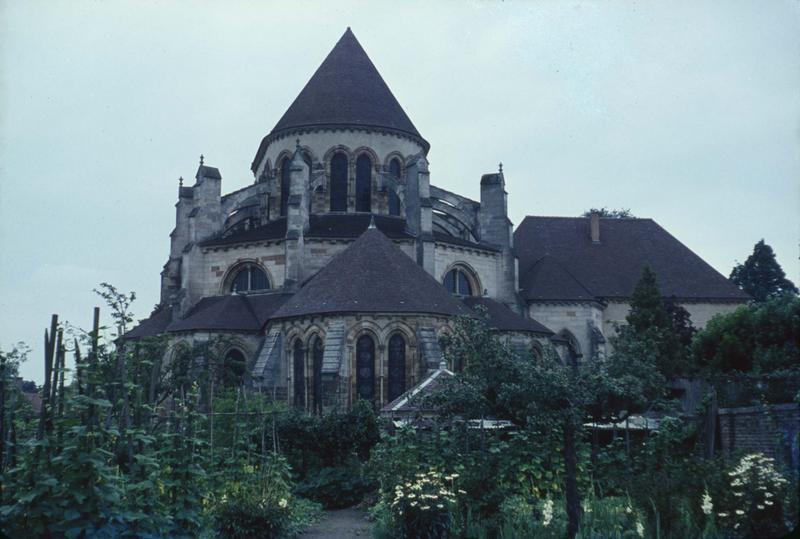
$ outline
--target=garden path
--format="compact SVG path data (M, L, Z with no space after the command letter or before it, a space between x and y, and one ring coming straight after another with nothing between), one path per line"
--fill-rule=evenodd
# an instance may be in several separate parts
M356 508L348 508L348 509L325 511L324 515L320 521L301 535L301 539L348 539L357 537L368 538L371 536L369 521L367 519L367 514L365 510Z

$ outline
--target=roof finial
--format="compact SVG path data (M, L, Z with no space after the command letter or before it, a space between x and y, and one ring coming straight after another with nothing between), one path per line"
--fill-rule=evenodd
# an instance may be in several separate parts
M503 165L501 161L499 164L499 173L503 174Z
M376 227L374 218L374 214L372 214L371 217L370 223L368 227L368 229L375 229Z
M183 183L184 179L181 177L183 176L179 177L179 187L183 187Z
M203 166L204 164L204 156L202 153L200 156L200 165Z
M296 150L300 150L300 140L298 137L296 140Z

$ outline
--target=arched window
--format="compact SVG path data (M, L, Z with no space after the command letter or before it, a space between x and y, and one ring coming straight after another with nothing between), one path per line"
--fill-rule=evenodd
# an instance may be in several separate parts
M399 181L401 176L401 164L399 158L393 158L389 164L389 172L395 179Z
M237 293L259 291L270 289L270 284L265 271L254 265L247 265L238 271L232 281L231 288L231 293Z
M322 368L324 349L322 339L318 337L314 337L311 347L313 370L313 413L321 414L323 409L322 394Z
M396 334L390 338L388 346L388 401L390 402L397 398L405 391L406 365L405 357L406 353L406 342L402 335Z
M371 175L372 163L368 155L361 153L356 162L356 212L371 212Z
M281 177L280 198L280 216L286 216L288 209L288 201L290 193L291 183L291 159L287 156L282 160L280 176Z
M445 275L444 282L444 287L453 294L463 296L473 296L473 290L467 273L462 268L454 268Z
M580 344L572 333L566 329L565 329L558 333L564 339L567 341L567 355L566 360L569 365L574 366L578 364L582 355Z
M539 342L534 341L531 346L531 350L532 356L534 360L539 361L543 359L544 355L544 350L542 346Z
M391 215L400 216L400 199L396 190L390 186L388 193L388 200L389 214ZM400 160L394 157L389 164L389 172L392 177L399 182L401 174L401 167Z
M357 340L356 351L356 388L357 398L369 401L374 403L375 383L375 347L373 339L367 335L363 335Z
M299 339L295 341L293 348L293 377L294 399L294 405L299 408L305 408L305 380L304 357L304 350L301 342Z
M340 153L336 153L331 160L330 167L331 167L330 186L330 211L339 211L343 212L347 211L347 195L348 173L348 164L346 155Z

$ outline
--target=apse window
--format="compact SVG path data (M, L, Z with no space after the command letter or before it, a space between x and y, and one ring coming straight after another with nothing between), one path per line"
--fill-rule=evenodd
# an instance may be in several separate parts
M231 293L243 293L261 291L270 289L270 285L265 271L258 267L253 265L248 265L239 270L236 274L232 282L231 289Z
M473 296L473 289L468 274L462 269L454 268L445 275L444 284L445 288L453 294L461 296Z

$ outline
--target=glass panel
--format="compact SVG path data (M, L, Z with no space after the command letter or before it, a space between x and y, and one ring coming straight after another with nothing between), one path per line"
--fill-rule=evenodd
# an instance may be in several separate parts
M390 160L389 170L390 174L395 178L399 180L401 175L401 167L400 162L397 158Z
M357 342L357 356L356 360L357 380L357 398L365 399L373 403L374 397L375 374L374 371L374 342L368 335L362 335Z
M402 394L405 390L405 376L406 372L405 357L405 340L401 335L396 334L389 340L388 353L388 401L391 402Z
M450 293L455 294L457 293L456 286L456 277L455 279L456 270L452 270L446 274L444 281L444 286Z
M314 407L313 409L315 413L322 413L322 367L324 350L322 340L319 338L315 338L313 346L313 403Z
M304 363L302 343L298 340L296 340L293 349L293 372L294 382L293 386L294 390L294 406L301 408L305 407L305 382Z
M347 211L347 158L344 154L338 153L331 159L330 200L330 211Z
M356 212L367 212L371 211L371 172L372 164L370 159L367 155L363 154L357 158L356 167Z
M466 296L472 296L472 289L468 279L466 275L463 271L457 271L458 281L458 294Z
M250 290L266 290L270 288L266 273L259 268L254 266L250 268L251 275L250 286Z
M290 160L287 156L282 162L281 170L280 215L285 216L287 215L288 205L288 200L290 192L290 168L291 164Z
M231 291L234 293L239 292L243 292L249 290L249 275L248 268L244 268L237 273L232 284Z

